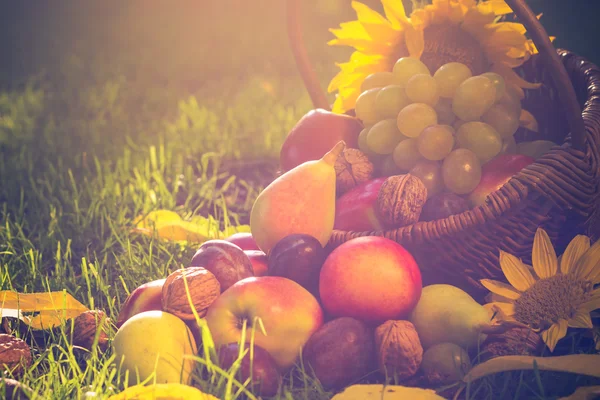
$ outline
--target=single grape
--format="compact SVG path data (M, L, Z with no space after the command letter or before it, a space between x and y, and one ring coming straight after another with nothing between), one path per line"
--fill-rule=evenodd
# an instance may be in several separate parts
M367 136L367 145L372 151L378 154L391 154L396 146L404 137L399 131L395 120L391 119L386 119L375 124L370 130Z
M404 87L397 85L388 85L380 90L376 97L375 104L376 111L380 119L397 118L399 112L406 106L410 104L410 100L407 96Z
M434 109L429 105L422 103L413 103L403 108L397 116L397 126L400 131L403 134L408 137L416 137L428 126L438 124L437 115Z
M361 93L367 90L375 88L382 88L388 85L392 84L394 76L391 72L383 71L385 72L376 72L371 74L366 77L360 87Z
M396 145L392 154L394 162L398 168L405 172L409 171L412 168L420 161L424 159L418 150L417 139L415 138L409 138L402 141Z
M427 189L427 194L428 198L444 190L444 184L442 176L441 166L442 164L437 161L423 160L418 162L409 172L411 174L419 178L423 183Z
M459 85L464 81L472 76L471 70L464 64L456 62L451 62L441 66L434 74L434 77L438 84L438 90L441 97L449 98L453 97Z
M383 155L378 154L371 150L368 146L367 142L367 138L370 127L363 129L360 133L358 137L358 148L368 157L371 162L375 164L375 163L379 162Z
M437 84L436 80L428 74L416 74L409 79L406 85L406 96L414 103L424 103L434 107L439 99Z
M510 108L514 114L520 115L522 109L521 98L518 90L511 84L505 84L505 88L503 96L500 99L496 101L496 104L501 104L506 106Z
M469 149L459 148L451 152L444 160L442 166L442 175L445 186L451 191L456 194L466 194L474 190L480 182L481 176L481 164L476 154Z
M431 125L423 130L417 139L418 150L424 158L435 161L444 159L452 150L454 146L454 142L453 129L446 125Z
M458 86L453 99L452 108L455 115L459 118L466 121L473 121L479 119L492 105L495 101L495 94L496 90L492 81L486 77L480 76L476 76L467 79Z
M457 132L461 126L467 122L460 119L456 119L452 126L454 128L455 132Z
M516 154L517 152L517 145L515 139L515 137L511 135L511 136L504 138L503 139L502 148L500 153L503 154Z
M482 116L481 121L486 123L493 127L500 135L503 138L511 136L516 132L519 126L519 114L515 114L511 108L503 104L495 104Z
M505 83L504 78L500 75L496 73L492 72L487 72L480 75L486 77L492 81L495 87L496 91L495 100L496 102L502 98L505 92Z
M500 153L502 146L502 138L493 127L485 123L477 121L464 123L457 131L457 142L459 148L465 148L474 152L479 158L482 163L487 162Z
M393 67L394 83L395 84L405 87L409 79L413 76L417 74L425 74L430 75L430 72L427 66L417 58L409 57L403 57L398 60Z
M360 119L365 125L369 125L378 122L379 118L376 111L375 105L375 101L376 97L380 90L380 88L373 88L375 89L370 89L362 93L359 96L356 101L355 108L356 117Z
M438 118L438 124L452 125L456 119L456 117L452 110L452 100L448 98L440 98L434 108L437 114Z
M394 161L393 155L387 155L377 166L377 171L380 176L391 176L403 174L405 172L396 165Z

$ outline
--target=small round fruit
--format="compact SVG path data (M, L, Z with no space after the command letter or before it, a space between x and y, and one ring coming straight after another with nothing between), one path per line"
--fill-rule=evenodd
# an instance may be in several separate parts
M181 319L167 312L153 310L155 311L146 311L135 315L129 319L120 327L115 336L112 344L114 349L116 366L120 366L122 372L129 370L129 384L134 385L138 383L138 373L140 382L155 373L156 383L189 383L194 366L196 361L185 356L191 357L195 356L197 351L196 344L191 331Z
M318 286L320 270L325 258L325 252L317 238L307 234L291 234L278 241L272 249L269 255L268 262L268 273L272 276L281 276L292 280L298 283L310 292L314 294L318 293Z
M473 121L462 124L456 133L457 144L459 148L465 148L474 152L480 160L482 164L490 160L494 157L499 154L502 148L502 138L492 126L483 122L476 121Z
M380 119L386 119L391 118L396 119L399 112L411 102L407 95L404 87L397 85L388 85L390 86L383 87L377 95L375 101L376 112L377 112Z
M409 138L400 142L395 148L392 154L394 162L399 169L403 171L408 171L416 165L420 161L424 159L418 149L417 138Z
M459 214L468 210L470 205L466 199L452 192L443 192L427 199L419 219L422 221L432 221L449 217L449 216Z
M451 98L455 95L456 90L461 83L472 76L471 70L464 64L456 62L451 62L441 66L434 74L434 77L438 84L439 96L447 98Z
M475 76L464 80L457 89L454 96L452 106L453 111L457 117L465 121L474 121L479 119L492 105L495 101L496 90L492 81L486 77L480 76Z
M394 83L405 87L409 79L415 75L420 74L425 74L429 75L431 74L427 66L417 58L409 57L403 57L398 60L393 67Z
M505 83L504 78L500 75L496 73L492 72L487 72L482 74L479 76L484 76L492 81L494 85L496 90L495 101L497 101L501 99L504 95L505 91Z
M424 352L422 360L421 367L426 377L431 384L436 385L444 385L454 383L462 379L471 368L471 362L468 353L459 346L453 343L445 342L431 346Z
M391 72L385 71L380 72L376 72L371 74L366 77L360 87L361 93L367 90L377 88L382 88L389 85L393 83L394 76Z
M367 136L367 145L372 151L378 154L391 154L394 148L401 140L405 139L404 137L398 129L395 119L388 119L386 120L380 121L371 127Z
M442 178L441 165L440 161L421 160L408 172L412 175L416 176L421 180L427 189L428 196L432 196L441 192L444 188L444 183Z
M434 109L429 105L422 103L413 103L403 108L398 115L397 120L397 126L402 134L408 137L418 137L423 130L428 126L437 124L438 122L437 115Z
M359 150L363 152L368 157L372 160L372 158L377 156L379 155L369 148L367 141L367 138L370 128L365 127L360 133L358 137L358 146Z
M417 74L409 79L406 85L406 96L414 103L424 103L432 106L436 105L440 97L438 91L436 80L428 74Z
M494 128L500 135L503 139L514 135L518 128L520 123L519 120L519 115L513 112L510 107L504 104L495 104L482 116L481 120Z
M422 288L421 273L413 256L401 245L389 239L379 236L365 236L349 240L333 250L326 259L321 271L319 289L321 299L324 309L332 316L337 317L348 316L368 323L379 324L391 319L405 319L418 302Z
M360 94L356 101L355 105L355 109L356 117L360 119L366 125L375 124L379 119L376 110L375 104L375 100L380 88L373 88L366 91Z
M436 161L441 160L447 156L452 150L454 146L454 139L453 130L450 126L444 125L431 125L423 130L417 139L418 150L425 159Z
M457 194L467 194L476 188L481 179L481 165L477 156L470 149L459 148L451 152L444 160L442 166L442 175L444 184L448 189Z

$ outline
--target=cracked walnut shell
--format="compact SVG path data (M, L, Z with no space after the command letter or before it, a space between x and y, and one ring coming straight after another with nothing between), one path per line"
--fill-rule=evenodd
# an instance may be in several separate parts
M190 267L178 270L172 273L167 277L162 290L162 305L163 311L168 312L180 318L185 321L190 321L195 319L186 290L186 281L193 306L198 314L201 318L205 316L208 308L218 297L221 292L220 284L214 274L202 267Z
M413 324L409 321L397 320L389 320L376 328L375 335L375 340L380 371L387 376L392 377L396 377L401 380L409 378L416 374L420 366L423 355L423 350L420 340Z
M108 341L108 337L107 332L110 321L103 310L88 310L76 317L73 322L73 335L72 344L86 349L91 350L95 341L96 335L98 335L98 339L97 344L100 350L104 351L107 349Z
M427 199L427 189L421 180L416 176L409 174L391 176L385 180L380 189L377 200L376 209L378 214L386 225L391 228L396 228L409 225L418 222L421 213Z
M0 334L0 370L5 371L10 371L15 376L20 376L32 363L32 356L30 347L25 341L9 334Z
M374 167L365 154L359 150L354 148L346 148L338 157L335 163L334 168L336 172L336 191L338 196L348 191L358 185L369 180L373 177Z

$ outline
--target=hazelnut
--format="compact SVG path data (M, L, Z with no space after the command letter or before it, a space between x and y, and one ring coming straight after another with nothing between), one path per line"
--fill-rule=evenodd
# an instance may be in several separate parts
M396 377L401 380L409 378L415 375L419 368L423 357L423 349L414 325L408 321L398 320L389 320L377 327L375 331L375 340L380 371L387 376Z
M23 340L8 334L0 334L0 369L4 371L8 371L15 376L21 375L32 363L32 359L31 350L28 344Z
M96 335L98 335L98 346L102 351L106 350L108 342L107 332L109 321L104 311L100 310L90 310L84 312L74 319L73 334L72 344L86 349L91 350L95 341Z
M180 318L185 321L191 321L195 319L191 306L192 305L200 317L204 317L209 306L217 299L221 292L221 287L219 282L213 273L202 267L189 267L187 268L178 270L172 273L167 277L162 290L162 305L163 311L168 312ZM188 298L187 289L191 299L191 305Z
M427 198L427 189L421 180L417 177L410 174L405 174L388 177L381 186L377 199L376 210L381 219L387 226L395 228L412 224L418 221L422 210Z
M338 196L348 191L358 185L369 180L373 177L374 167L367 156L364 153L357 149L351 148L346 148L338 157L335 163L334 168L336 172L336 191Z

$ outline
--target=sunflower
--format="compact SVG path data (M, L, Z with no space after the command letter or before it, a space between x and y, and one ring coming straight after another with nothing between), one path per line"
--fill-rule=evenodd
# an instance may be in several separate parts
M360 85L366 77L375 72L390 71L399 58L407 56L418 58L426 64L432 73L445 63L455 61L468 65L475 76L488 71L497 72L523 96L522 88L538 88L538 84L529 83L520 77L513 69L522 65L537 50L532 42L525 37L526 28L521 24L513 22L501 22L500 17L513 12L503 0L433 0L432 4L415 9L408 18L401 0L382 0L385 17L360 2L353 1L352 6L357 15L357 20L340 24L340 28L329 30L337 37L328 44L350 46L355 49L348 62L337 64L341 71L330 81L328 92L338 91L333 108L333 112L343 112L353 108L360 93Z
M590 313L594 310L600 308L600 288L593 289L600 281L600 240L590 247L590 240L587 236L579 235L572 240L561 257L557 258L552 244L546 232L539 227L535 235L532 254L532 267L525 264L513 255L500 251L500 266L509 284L489 279L481 280L482 285L492 292L492 299L498 300L485 306L497 312L499 319L529 327L541 333L542 339L552 352L558 341L565 336L568 328L592 328Z

